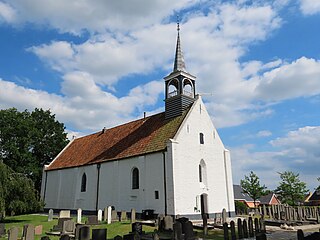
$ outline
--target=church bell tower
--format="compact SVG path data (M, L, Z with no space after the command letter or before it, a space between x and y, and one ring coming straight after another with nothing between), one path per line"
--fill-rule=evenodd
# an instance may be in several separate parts
M167 119L181 115L185 109L187 109L195 100L196 95L195 90L195 81L196 77L188 73L185 68L185 64L180 41L180 27L178 22L177 27L177 39L176 48L173 71L166 77L164 78L165 82L165 118Z

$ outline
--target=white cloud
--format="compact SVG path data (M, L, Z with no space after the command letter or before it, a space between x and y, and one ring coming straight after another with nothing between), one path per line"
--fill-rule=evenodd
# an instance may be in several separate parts
M267 130L261 130L263 131L259 131L257 134L257 137L268 137L272 135L272 132L271 132Z
M303 14L308 15L312 15L320 12L320 2L316 0L300 0L300 8Z
M3 2L0 2L0 24L2 21L6 22L11 23L15 21L16 17L16 13L15 11L10 5Z

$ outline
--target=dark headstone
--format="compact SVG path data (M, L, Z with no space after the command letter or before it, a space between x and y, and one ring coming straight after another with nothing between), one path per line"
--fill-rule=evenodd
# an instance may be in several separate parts
M239 239L243 239L243 230L242 221L239 217L237 221L238 233L238 237Z
M181 222L177 221L175 221L175 223L173 225L173 230L174 240L183 240L182 227L182 226Z
M158 227L158 231L160 232L164 231L164 219L165 215L163 214L159 214L157 219Z
M304 238L306 240L319 240L320 238L320 232L315 232L309 235Z
M70 240L70 236L67 234L62 234L59 239L62 240Z
M107 229L92 229L92 240L107 240Z
M243 236L244 238L248 238L249 237L248 232L247 222L244 218L243 223Z
M256 240L267 240L267 237L265 233L258 233L256 237Z
M231 240L236 240L236 234L235 225L234 221L232 221L230 222L231 236Z
M49 236L43 236L39 239L44 240L50 240Z
M4 223L0 223L0 237L6 234L5 225Z
M118 235L114 237L114 240L123 240L122 236Z
M79 238L77 239L82 240L90 240L90 227L85 225L86 226L82 226L79 230Z
M75 240L79 240L80 231L80 227L81 228L85 226L87 225L80 224L76 224L75 233Z
M132 223L131 227L132 225L132 232L134 233L138 233L140 236L143 232L142 228L142 224L139 222L134 222L136 223Z
M123 240L140 240L140 238L139 234L135 233L131 233L127 234L123 236Z
M182 225L182 227L184 230L184 232L185 240L190 240L195 239L193 228L192 222L190 221L186 222L186 223Z
M303 230L299 229L298 228L297 235L297 239L300 240L304 240L304 235Z
M98 219L98 217L94 215L90 215L92 216L88 216L88 220L86 222L87 225L98 225L99 224Z
M229 240L229 234L228 227L228 223L224 222L223 225L224 239L225 240Z
M63 228L63 224L65 221L72 220L72 218L58 218L58 224L53 226L53 227L52 231L55 232L62 232Z
M8 240L16 240L18 239L18 235L19 229L17 227L13 227L9 229L8 232Z
M253 222L252 217L249 217L248 223L249 237L254 237Z
M259 219L260 231L262 233L266 233L266 229L265 222L263 218L261 218Z
M254 220L255 232L256 234L260 232L260 227L258 218L255 218Z

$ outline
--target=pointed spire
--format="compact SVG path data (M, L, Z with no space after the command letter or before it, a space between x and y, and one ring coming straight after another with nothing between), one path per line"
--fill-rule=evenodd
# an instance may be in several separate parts
M177 38L176 51L174 63L174 67L173 72L178 71L186 71L185 66L184 58L183 55L181 47L180 38L180 31L179 16L177 16L177 31L178 33Z

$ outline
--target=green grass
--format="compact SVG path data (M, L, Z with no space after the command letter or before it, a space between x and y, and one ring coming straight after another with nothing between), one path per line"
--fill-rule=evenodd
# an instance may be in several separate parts
M39 225L43 225L43 231L42 235L36 235L34 240L40 240L41 237L46 235L46 232L50 232L50 230L54 227L52 226L57 224L57 218L52 221L48 222L48 217L44 215L31 214L29 215L23 215L10 217L6 217L4 221L6 230L10 229L10 228L15 226L19 228L19 236L21 239L23 226L26 224L31 224L35 226ZM107 238L112 239L118 235L122 236L129 233L131 230L131 225L129 220L125 222L117 222L107 225L104 221L99 225L91 226L91 229L107 228ZM208 236L204 237L201 230L195 230L197 235L198 236L207 239L217 239L215 240L223 239L223 231L215 229L209 231ZM150 233L154 232L155 228L151 226L143 225L143 229L146 233ZM59 240L59 237L50 235L50 240ZM5 236L0 238L0 240L7 240L7 236ZM86 218L84 217L81 221L85 222ZM76 218L73 219L76 221Z

